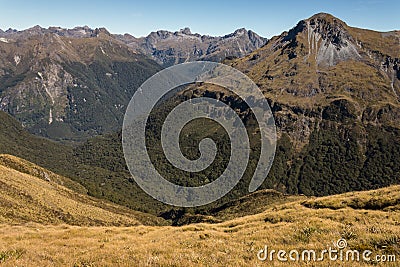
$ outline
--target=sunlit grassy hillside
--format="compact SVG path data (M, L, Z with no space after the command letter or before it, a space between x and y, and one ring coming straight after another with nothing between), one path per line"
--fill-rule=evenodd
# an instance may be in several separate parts
M263 203L262 198L254 198L261 212L257 214L238 218L215 224L195 224L178 227L166 226L144 226L125 213L116 214L99 208L92 199L77 202L77 195L66 189L60 190L59 186L0 166L2 193L1 215L9 214L0 227L0 261L5 266L376 266L397 266L400 259L400 186L393 186L373 191L357 192L321 198L312 198L300 197L290 202ZM335 262L327 260L323 262L309 262L305 261L282 263L277 260L276 255L274 261L260 261L257 257L258 251L267 245L269 249L300 250L312 249L319 251L332 246L340 238L345 238L348 244L346 249L369 250L373 252L371 258L378 254L397 256L397 262L384 263L370 262ZM99 226L71 226L57 219L51 214L38 213L38 203L49 208L59 205L71 214L71 224L74 220L83 221L96 218L111 226L118 220L123 224L131 224L131 227ZM17 196L12 193L23 188L26 195ZM50 224L28 223L29 215L32 220ZM25 214L24 220L18 219L17 214ZM44 220L46 215L53 220ZM7 207L5 199L11 203Z
M0 155L0 222L10 224L19 224L29 222L34 222L44 224L57 224L66 223L71 225L92 226L106 225L109 226L128 226L144 224L162 224L163 220L154 216L139 212L135 212L126 208L104 201L99 200L77 192L83 190L80 185L66 178L60 176L19 158L7 155ZM74 190L64 187L66 186L76 189Z

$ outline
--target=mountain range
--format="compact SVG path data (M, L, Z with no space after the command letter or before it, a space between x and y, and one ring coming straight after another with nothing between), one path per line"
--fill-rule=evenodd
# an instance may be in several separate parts
M373 189L399 183L400 137L400 56L400 31L380 32L352 27L332 15L321 13L301 21L290 30L267 40L250 31L239 29L232 34L221 37L212 37L192 34L188 28L177 32L158 31L142 38L125 35L113 35L103 28L93 30L87 27L78 27L71 30L54 27L46 29L37 26L23 31L8 30L0 33L0 109L12 116L0 113L4 120L1 136L7 142L2 142L0 152L19 156L72 179L84 185L90 195L107 199L131 208L156 214L164 211L168 218L168 206L161 205L146 195L129 177L122 153L120 128L126 105L139 85L157 71L172 64L194 60L219 60L247 74L260 87L271 106L278 131L278 144L273 166L261 189L274 189L284 193L322 196L357 190ZM241 106L241 100L227 92L204 85L199 85L164 103L156 113L159 121L171 103L206 95L243 109L241 115L251 131L256 132L257 126L248 110ZM250 166L244 177L233 191L217 203L192 212L207 214L219 206L246 195L252 171ZM220 129L198 131L196 128L186 134L199 140L211 136L222 139L223 133ZM193 186L202 185L213 172L218 173L224 164L211 169L190 180ZM155 141L153 152L157 165L163 165L164 160ZM184 147L193 147L196 142L183 139ZM257 160L257 149L253 149L251 163ZM180 172L170 171L171 176L184 177ZM52 139L57 142L42 139L32 134ZM221 139L221 147L228 147Z
M258 35L254 32L243 28L239 29L228 35L218 37L196 34L192 34L189 28L185 28L175 32L165 31L151 32L148 36L140 38L136 38L128 34L116 36L121 40L134 49L144 54L149 55L158 63L164 67L195 60L221 61L226 58L242 57L266 44L268 40Z
M164 31L154 32L143 38L135 38L130 35L112 35L105 28L91 29L87 27L77 27L73 29L65 29L57 27L43 28L36 26L26 30L18 31L10 29L0 32L0 109L11 114L33 133L57 140L78 141L97 135L115 131L121 127L124 111L133 93L144 81L163 67L178 63L195 60L208 60L219 61L227 57L241 57L265 44L267 40L250 31L240 29L229 35L221 37L201 36L197 34L191 34L188 28L175 33Z

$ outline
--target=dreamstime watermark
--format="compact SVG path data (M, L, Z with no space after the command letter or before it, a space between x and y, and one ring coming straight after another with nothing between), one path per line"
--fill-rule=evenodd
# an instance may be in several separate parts
M172 91L185 85L201 82L221 86L235 94L251 109L257 121L261 139L260 156L252 178L249 185L249 192L256 190L263 182L271 167L275 153L276 143L276 131L274 119L267 100L254 82L241 72L224 64L206 62L192 62L172 66L159 72L144 82L131 99L125 114L122 135L123 150L126 162L132 177L143 190L154 198L168 204L184 207L191 207L204 205L212 202L224 196L237 184L242 177L247 167L250 153L250 143L245 126L236 111L226 104L213 98L205 97L194 98L183 102L175 107L168 115L162 126L161 135L161 142L164 154L170 163L176 168L192 173L199 172L207 168L214 161L217 151L216 143L210 138L203 139L199 144L200 158L195 160L191 160L185 157L180 150L179 135L185 125L194 119L203 118L208 118L218 123L224 128L230 139L231 151L228 165L220 177L208 184L196 187L187 187L174 184L164 178L153 165L149 157L146 145L146 126L150 113L160 100Z
M362 261L367 262L396 262L396 255L394 254L387 255L383 254L378 254L374 255L372 251L368 250L359 251L347 248L348 245L346 240L342 238L334 242L334 246L321 250L307 249L301 250L293 249L289 251L280 249L282 250L269 249L267 245L262 249L258 251L257 256L258 260L263 261L274 261L276 260L282 262L297 262L301 261L306 262L317 262L325 260L347 262L358 262Z

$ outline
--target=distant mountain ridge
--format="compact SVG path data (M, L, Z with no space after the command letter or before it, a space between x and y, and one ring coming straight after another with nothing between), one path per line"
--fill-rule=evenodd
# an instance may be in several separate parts
M83 38L95 37L101 32L105 33L109 35L111 34L103 27L93 29L87 26L78 26L71 29L64 28L60 27L56 27L52 26L53 27L44 28L39 25L36 25L30 28L22 30L18 30L10 28L8 30L4 31L0 29L0 36L4 37L8 37L12 38L18 36L24 36L26 37L34 35L45 34L55 34L66 37Z
M136 38L128 34L116 36L131 47L149 56L164 67L185 62L199 60L220 61L228 57L242 57L266 44L268 40L260 36L253 31L242 28L235 31L233 33L222 36L214 36L195 34L191 33L190 28L184 28L179 31L173 32L161 30L156 32L152 32L147 37Z
M59 27L50 27L46 29L37 25L28 29L19 31L13 29L9 29L5 31L0 30L0 36L4 42L8 38L12 39L37 35L50 34L55 34L62 37L77 38L86 38L97 37L101 33L107 35L123 42L136 51L150 57L162 66L167 67L172 65L189 61L201 60L220 61L228 57L242 57L266 44L268 39L260 36L255 32L241 28L236 30L232 33L221 36L217 36L201 35L197 33L192 33L188 27L174 32L163 30L159 30L155 32L151 32L148 36L137 38L129 34L111 34L106 28L100 28L92 29L87 26L79 26L72 29L68 29Z
M80 141L96 135L117 131L122 125L122 120L125 108L137 88L148 78L163 67L182 62L197 60L205 60L222 61L226 56L235 57L244 56L265 44L266 40L251 31L240 29L231 34L221 37L202 36L198 34L192 34L188 28L175 33L164 31L155 32L144 38L135 38L129 35L113 35L104 28L91 29L87 26L68 29L57 27L42 28L38 25L22 31L10 29L0 32L0 109L12 115L33 133L61 141Z

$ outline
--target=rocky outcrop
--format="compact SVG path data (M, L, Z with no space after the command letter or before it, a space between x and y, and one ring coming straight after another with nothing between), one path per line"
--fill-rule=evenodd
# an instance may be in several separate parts
M335 18L328 14L321 13L314 16L304 22L307 32L307 37L309 52L310 56L313 52L316 58L317 64L320 65L333 66L342 61L351 60L359 60L361 57L358 52L353 38L346 29L346 24L338 19Z

